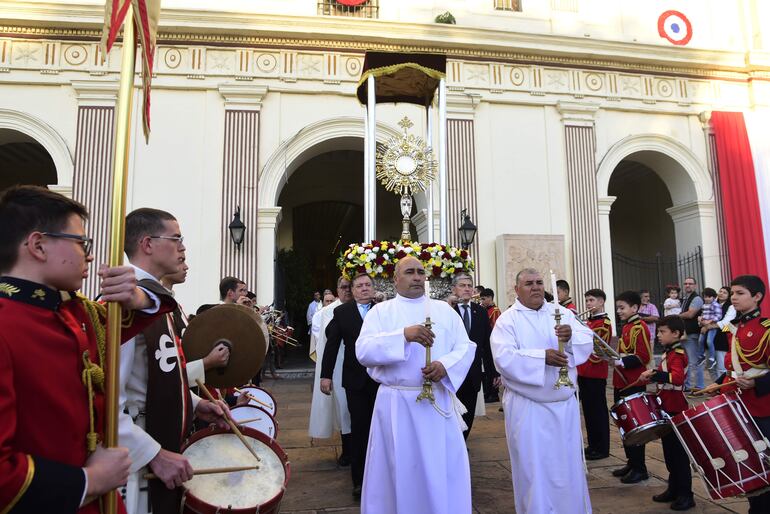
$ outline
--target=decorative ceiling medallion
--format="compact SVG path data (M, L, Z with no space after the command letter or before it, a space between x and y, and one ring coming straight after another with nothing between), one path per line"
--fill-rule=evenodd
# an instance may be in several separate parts
M413 124L406 115L399 123L404 132L401 136L391 138L377 153L376 176L387 190L402 195L410 195L420 191L425 191L432 180L434 180L437 168L437 162L433 157L433 151L422 138L408 133Z

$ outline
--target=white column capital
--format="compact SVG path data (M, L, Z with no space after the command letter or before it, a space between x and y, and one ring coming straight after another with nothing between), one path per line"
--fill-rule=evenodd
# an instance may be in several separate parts
M716 213L715 205L713 201L694 201L689 203L674 206L666 209L666 211L670 216L674 223L705 217L714 217Z
M219 92L225 100L225 110L243 110L260 111L262 106L262 101L264 97L268 92L268 86L236 83L238 84L220 84L218 88Z
M258 229L276 229L281 220L282 214L282 207L267 207L258 209Z
M611 208L617 197L613 196L609 196L605 197L601 197L597 199L598 213L601 216L607 216L610 214Z
M712 111L702 111L698 116L700 122L701 122L703 130L707 133L710 133L712 130L711 123Z
M583 102L557 101L556 107L561 116L565 126L572 126L593 127L595 123L595 116L600 106L597 103Z
M71 85L75 91L77 100L79 106L89 106L114 107L116 103L119 86L118 80L98 79L92 80L72 81Z
M446 106L448 116L454 119L462 119L471 120L474 118L475 108L480 102L481 95L461 92L453 92L447 94Z

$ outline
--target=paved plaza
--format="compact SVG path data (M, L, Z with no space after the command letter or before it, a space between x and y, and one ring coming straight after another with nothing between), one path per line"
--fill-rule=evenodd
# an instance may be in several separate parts
M350 469L337 467L336 461L340 451L339 437L327 440L309 439L307 431L311 397L312 378L289 379L269 380L262 385L273 392L278 404L277 420L279 425L278 442L287 451L291 464L291 477L282 506L282 513L289 514L339 513L350 514L359 513L358 502L352 499ZM476 418L468 444L471 467L474 513L515 513L510 473L510 465L504 431L503 413L498 411L500 403L487 404L487 415ZM612 428L611 458L588 463L589 473L588 482L594 513L659 513L672 512L666 506L652 502L651 496L665 490L667 474L659 441L647 445L647 465L652 478L640 484L624 485L611 475L611 470L623 464L623 453L617 429ZM694 489L697 507L687 512L700 513L747 513L748 505L744 499L716 502L707 499L701 480L694 476Z

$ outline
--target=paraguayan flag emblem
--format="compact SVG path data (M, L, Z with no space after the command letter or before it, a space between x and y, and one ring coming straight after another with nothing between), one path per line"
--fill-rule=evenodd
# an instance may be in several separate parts
M658 19L658 30L660 37L664 38L675 45L686 45L692 37L692 25L688 18L681 12L673 10L669 10L660 15Z

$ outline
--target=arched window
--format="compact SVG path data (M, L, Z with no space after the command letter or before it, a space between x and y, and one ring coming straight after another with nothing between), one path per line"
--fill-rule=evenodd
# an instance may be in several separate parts
M379 0L318 0L318 14L333 16L343 16L361 18L370 18L374 19L378 18Z

